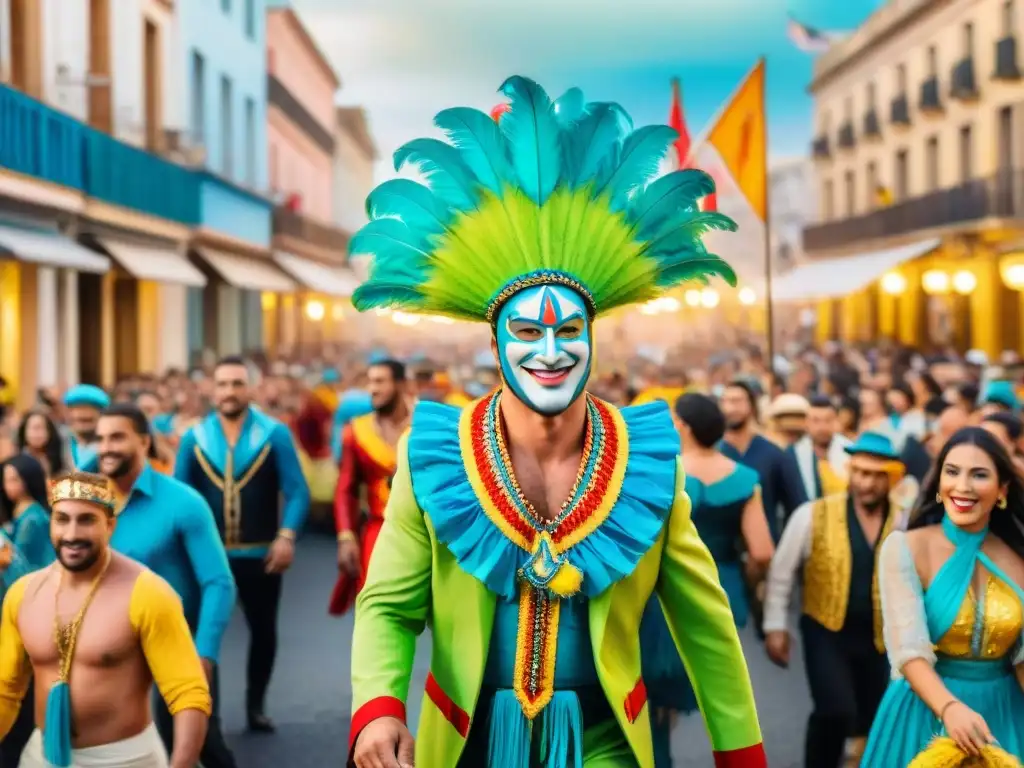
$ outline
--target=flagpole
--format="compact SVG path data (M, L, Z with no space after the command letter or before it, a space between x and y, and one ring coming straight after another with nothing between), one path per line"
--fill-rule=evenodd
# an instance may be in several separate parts
M764 241L765 301L766 320L768 371L774 372L775 343L774 338L774 321L772 295L772 258L771 231L769 158L769 125L766 102L767 80L766 57L762 56L754 67L764 66L765 87L761 88L761 113L763 117L764 141L763 163L764 193Z

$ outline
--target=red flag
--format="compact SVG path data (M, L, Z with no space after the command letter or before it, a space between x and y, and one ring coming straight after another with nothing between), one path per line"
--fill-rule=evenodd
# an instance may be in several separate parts
M668 125L677 131L680 136L674 143L677 159L677 165L680 170L692 166L691 159L689 155L691 148L691 138L685 122L681 94L681 87L679 78L672 78L672 97ZM704 198L702 202L702 209L706 211L717 211L716 195L712 194Z

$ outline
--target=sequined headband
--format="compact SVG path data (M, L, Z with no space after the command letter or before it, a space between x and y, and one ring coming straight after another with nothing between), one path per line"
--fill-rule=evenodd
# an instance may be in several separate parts
M51 506L61 501L78 500L95 504L104 507L108 512L113 512L115 508L115 502L113 494L108 484L102 484L90 482L85 482L71 478L64 478L52 484L50 491L50 502Z

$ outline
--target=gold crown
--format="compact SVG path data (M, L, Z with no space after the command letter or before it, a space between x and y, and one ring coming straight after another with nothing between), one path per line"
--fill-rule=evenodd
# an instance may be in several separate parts
M115 501L113 493L107 481L86 481L73 477L67 477L58 480L51 485L50 492L50 501L51 507L60 501L73 500L86 501L104 507L108 512L113 512L115 508Z

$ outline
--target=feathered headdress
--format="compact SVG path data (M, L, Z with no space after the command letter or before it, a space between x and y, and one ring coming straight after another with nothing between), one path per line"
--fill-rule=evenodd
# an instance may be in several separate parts
M429 138L414 139L395 152L396 171L408 163L418 164L430 187L402 178L381 183L366 200L370 220L351 240L350 253L373 255L369 279L354 292L353 303L361 311L380 306L493 323L502 304L519 290L539 284L564 284L581 294L592 314L650 299L681 283L719 275L735 286L735 273L721 258L706 251L701 239L710 229L735 230L735 222L720 213L699 211L697 201L715 190L710 176L697 170L675 171L655 179L661 160L678 135L668 126L648 126L633 130L631 119L617 103L584 103L582 91L572 89L554 103L534 81L515 75L500 88L511 103L497 122L485 113L467 107L443 110L434 121L451 143Z

